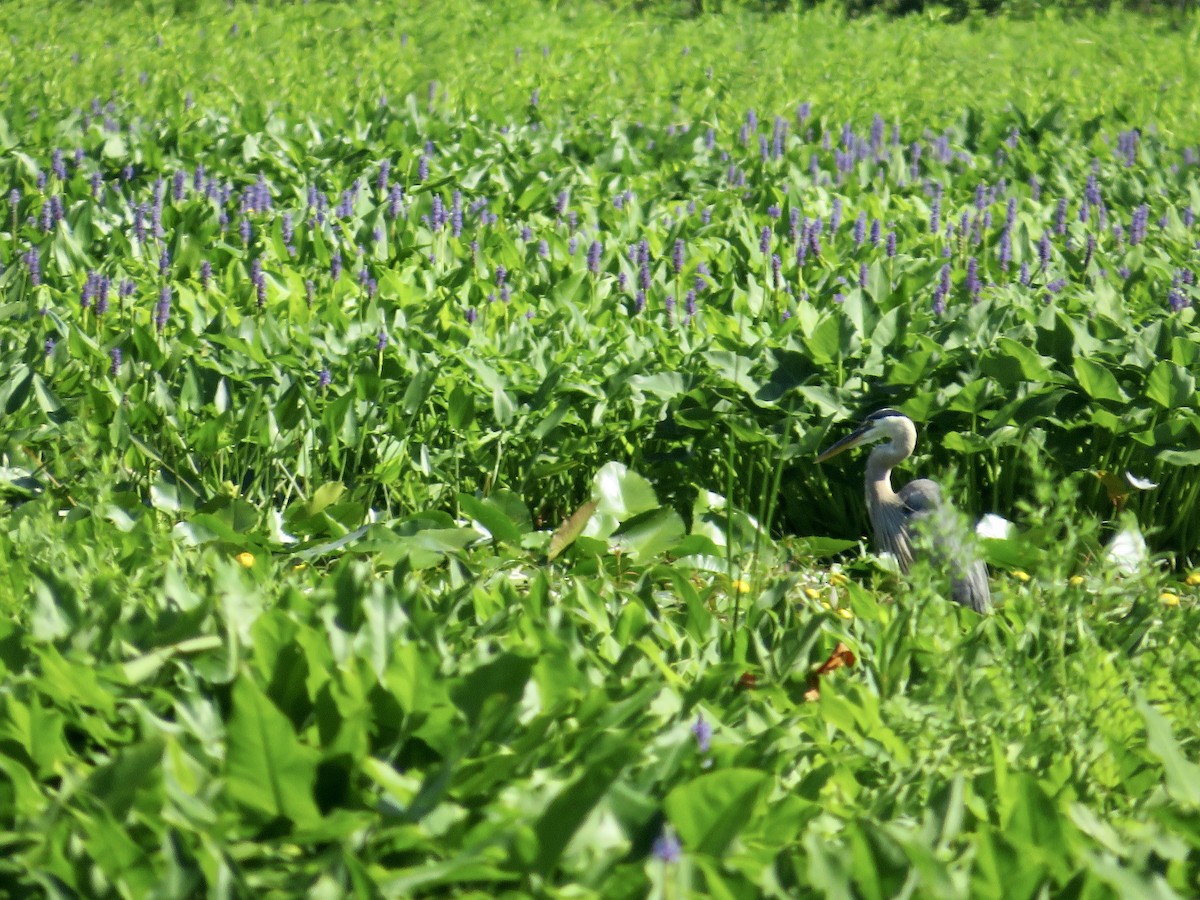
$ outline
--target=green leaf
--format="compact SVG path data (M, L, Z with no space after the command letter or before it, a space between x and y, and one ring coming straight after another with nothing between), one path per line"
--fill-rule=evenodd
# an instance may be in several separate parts
M646 562L675 547L684 536L686 529L682 518L672 509L660 507L638 516L631 520L610 538L610 548L627 555L636 562Z
M345 486L339 482L327 482L316 489L312 494L304 510L307 517L313 517L318 515L328 507L339 500L345 491Z
M477 498L472 495L460 493L456 496L461 510L485 528L494 539L511 543L520 543L523 532L497 503L489 498Z
M620 522L659 506L654 490L647 480L616 461L605 464L597 474L593 483L593 499L597 501L599 512L612 516Z
M1200 807L1200 765L1187 758L1173 735L1171 725L1165 717L1146 701L1138 699L1137 706L1146 723L1148 750L1162 763L1165 776L1167 792L1175 802L1194 807Z
M1145 396L1167 409L1193 406L1195 394L1195 377L1186 369L1172 362L1164 360L1158 363L1152 371L1147 381Z
M241 675L233 686L233 713L226 726L227 738L225 777L228 793L233 800L270 818L284 817L299 825L313 825L321 818L313 798L318 752L300 743L290 722L247 675Z
M1116 378L1108 368L1086 357L1076 356L1073 362L1074 373L1082 389L1093 399L1123 402L1129 398L1121 388Z
M614 746L589 754L593 759L581 775L561 790L551 802L534 826L538 841L538 850L534 862L534 870L545 876L550 876L568 843L610 788L625 767L636 756L636 746L630 741L613 741Z
M457 384L451 392L448 399L447 414L447 421L451 428L460 432L466 428L473 422L475 415L474 403L472 394L464 388L462 384Z
M478 725L482 720L486 708L501 705L510 708L519 700L532 671L534 662L533 658L507 653L476 668L450 692L454 702L463 712L472 725Z
M729 769L703 775L672 790L664 802L665 812L679 835L685 850L721 856L734 838L754 816L771 779L766 772L747 769Z

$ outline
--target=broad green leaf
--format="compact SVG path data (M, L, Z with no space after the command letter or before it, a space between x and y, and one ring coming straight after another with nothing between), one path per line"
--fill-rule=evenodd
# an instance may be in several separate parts
M597 474L593 483L593 498L597 503L598 512L610 515L621 522L658 506L657 496L647 480L618 462L610 462L605 464Z
M1162 360L1152 370L1146 384L1145 396L1151 400L1168 409L1193 406L1195 396L1195 377L1186 369L1172 362Z
M1080 385L1085 392L1094 399L1124 402L1129 399L1110 370L1101 364L1082 356L1076 356L1073 362L1073 368Z
M673 789L664 802L665 812L678 833L685 850L721 856L735 837L756 814L770 780L764 771L733 768L702 775Z
M1147 739L1147 748L1162 763L1168 793L1178 803L1195 808L1200 807L1200 765L1187 758L1174 736L1170 722L1156 709L1145 700L1137 700L1137 707L1146 723Z
M519 527L495 501L489 498L477 498L471 495L460 493L457 498L461 510L484 527L494 539L518 544L523 533Z
M313 795L318 755L317 751L300 743L291 722L274 705L246 674L235 680L233 691L233 712L226 725L227 744L225 778L228 793L234 801L268 818L285 817L300 826L313 824L320 818Z

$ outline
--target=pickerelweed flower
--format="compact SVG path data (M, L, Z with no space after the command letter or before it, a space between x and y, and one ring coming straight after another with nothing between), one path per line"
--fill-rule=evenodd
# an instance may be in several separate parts
M156 306L154 321L157 331L161 333L165 328L169 320L171 305L172 292L169 285L164 285L160 291L159 300Z
M1051 259L1051 240L1048 232L1043 232L1039 241L1039 259L1040 265L1043 271L1048 269Z
M463 229L463 219L462 196L461 191L455 190L452 196L452 201L450 213L450 223L452 236L457 237L461 236Z
M37 247L32 247L24 254L23 259L28 270L31 286L36 287L41 284L40 253Z
M249 246L253 236L253 229L250 220L244 216L240 218L238 227L240 237L244 246Z
M881 223L879 219L873 219L871 223L870 232L870 241L872 245L877 247L881 241Z
M538 255L542 258L548 258L550 254L548 241L544 239L540 239L538 246Z
M763 226L760 235L760 252L765 255L770 253L772 233L769 226Z
M94 294L94 311L97 316L105 315L109 308L109 304L108 297L111 284L109 277L105 275L98 275L96 279Z
M713 729L710 723L704 718L702 713L698 713L695 722L690 729L696 740L698 751L703 754L709 752L711 748L711 738L713 733Z
M468 324L473 325L477 320L478 314L475 307L469 307L466 312L465 317Z
M679 275L683 269L685 256L685 242L681 239L677 239L673 247L672 260L673 267L675 275Z
M118 375L122 360L122 351L118 348L114 347L109 352L111 362L110 365L110 375L115 378Z
M321 390L326 390L331 385L332 379L330 370L326 367L322 367L318 374L318 385Z
M886 248L886 254L888 258L893 258L896 256L897 248L897 240L895 230L890 230L887 237Z
M47 338L44 344L44 355L48 357L52 354L55 348L56 344L55 340L51 338Z
M1001 270L1007 272L1011 263L1012 257L1012 247L1010 231L1007 227L1001 232L997 254Z
M601 256L603 251L603 246L599 240L593 240L589 248L587 258L587 266L590 273L594 275L600 275Z
M1019 276L1019 283L1024 286L1029 286L1031 282L1031 275L1028 261L1022 261Z
M949 264L944 264L940 271L939 283L935 289L933 304L933 312L937 315L944 313L946 305L946 300L949 294L951 283L951 269Z
M859 288L866 289L868 282L869 270L866 262L860 263L858 282Z
M653 843L652 852L655 858L665 864L675 863L680 859L682 848L678 838L670 826L664 826L662 833Z
M429 179L429 158L424 155L420 155L418 162L418 169L417 180L423 182Z
M974 303L978 302L981 290L981 285L978 273L978 260L973 256L968 258L965 282L968 292Z
M866 237L867 217L865 212L860 212L856 218L854 225L853 234L854 243L856 249L860 248L865 241Z
M330 274L331 280L336 282L339 279L342 272L343 264L341 253L336 251L331 255L330 262Z
M578 239L576 236L572 236L568 242L568 253L573 256L576 252L578 247Z
M646 294L644 290L639 289L636 294L635 299L635 312L639 314L643 312L646 306Z
M1129 231L1129 240L1131 245L1137 245L1143 242L1146 238L1148 229L1149 217L1149 207L1144 203L1136 207L1132 215Z

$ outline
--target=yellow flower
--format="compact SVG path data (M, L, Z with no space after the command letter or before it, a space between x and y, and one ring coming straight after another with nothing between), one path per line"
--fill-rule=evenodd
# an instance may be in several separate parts
M839 586L848 583L848 578L842 573L836 572L830 574L830 582L835 585Z
M849 620L854 619L854 613L848 608L842 607L837 609L837 614L844 619Z
M1186 578L1186 584L1189 586L1196 586L1200 585L1200 572L1191 572Z
M1030 578L1029 574L1023 570L1015 569L1010 573L1013 577L1022 582L1028 582Z
M1161 603L1166 606L1178 606L1180 602L1180 599L1178 595L1170 591L1163 591L1159 597Z
M1083 576L1078 575L1070 576L1069 583L1072 587L1077 587L1083 584L1085 580Z
M818 589L811 587L805 587L804 592L808 598L815 600L820 598L820 593Z
M824 609L828 610L832 610L831 604L826 600L822 600L821 605Z
M739 578L732 582L732 587L736 592L744 594L749 592L751 589L750 585L744 580Z
M236 561L245 568L252 568L255 562L254 554L244 551L235 556Z

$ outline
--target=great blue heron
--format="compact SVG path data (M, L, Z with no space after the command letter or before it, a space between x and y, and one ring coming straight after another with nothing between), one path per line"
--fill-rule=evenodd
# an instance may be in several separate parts
M936 562L950 568L952 596L955 601L980 613L990 610L991 600L986 565L970 552L970 543L966 536L954 534L954 516L937 516L938 511L946 510L938 483L928 479L913 480L895 492L891 484L891 471L912 454L916 443L916 430L912 421L897 410L888 408L871 413L857 429L822 452L816 459L821 462L845 450L879 440L888 441L872 449L865 468L865 497L878 549L891 553L905 572L911 567L914 556L914 532L918 532Z

